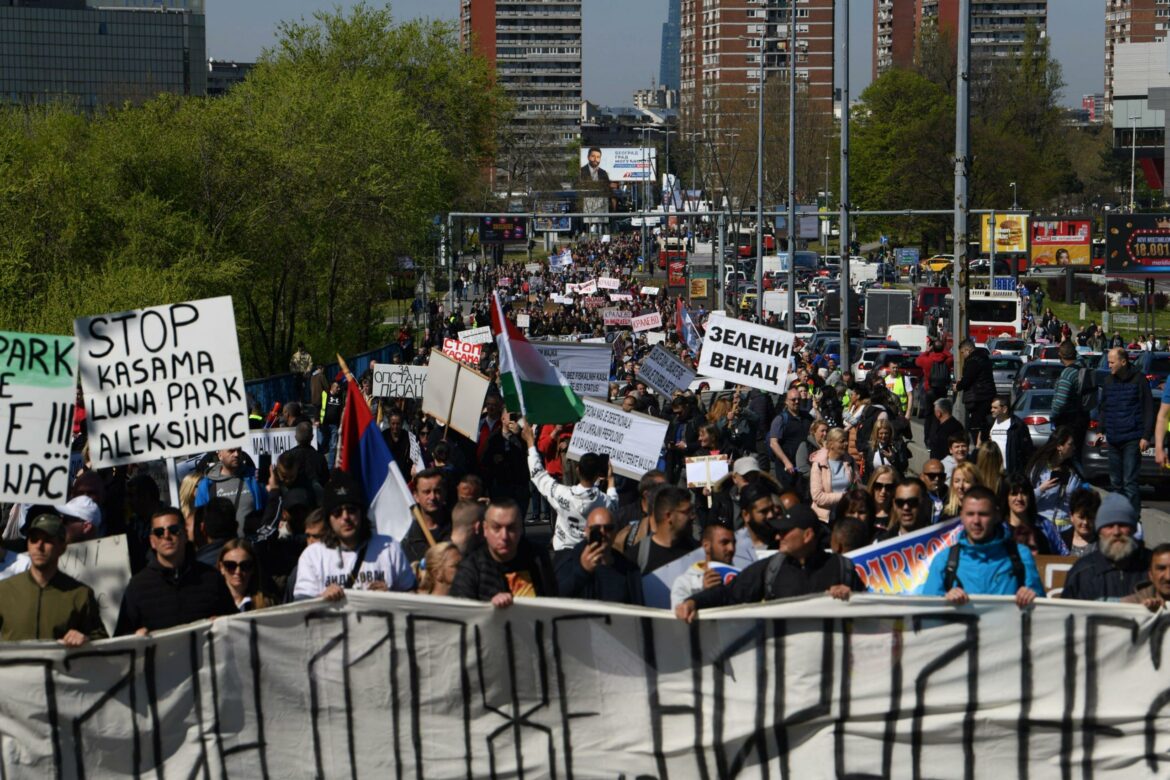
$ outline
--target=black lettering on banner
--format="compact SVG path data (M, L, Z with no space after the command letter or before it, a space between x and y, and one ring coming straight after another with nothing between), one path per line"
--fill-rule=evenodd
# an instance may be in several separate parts
M755 620L750 630L723 646L713 661L713 721L715 754L719 778L735 778L743 769L748 756L753 749L758 753L759 763L757 768L764 779L768 778L768 751L765 727L765 711L766 697L762 695L756 697L755 728L753 733L746 738L729 763L726 753L727 748L724 727L726 700L723 680L733 673L729 662L746 647L755 647L755 680L760 691L767 690L767 672L765 660L766 642L765 623L761 620ZM696 711L701 711L696 702Z
M893 625L892 638L893 646L891 656L890 699L885 720L882 754L882 777L892 777L893 751L897 736L897 726L901 716L901 700L903 684L903 669L902 664L905 634L905 620L896 618Z
M53 765L53 776L58 780L63 780L66 776L64 769L56 688L53 675L54 665L52 660L32 658L18 658L9 660L0 660L0 669L18 669L22 667L41 667L43 676L42 689L44 693L46 706L45 717L49 727L49 741L52 747ZM4 762L5 752L0 749L0 776L4 775ZM32 677L19 679L27 679L27 685L33 684ZM32 727L31 721L27 726Z
M1024 609L1020 614L1021 640L1020 671L1020 713L1017 730L1018 753L1017 758L1017 771L1019 779L1026 780L1029 776L1031 736L1033 730L1042 728L1060 733L1060 752L1061 774L1063 780L1071 780L1072 718L1076 687L1075 618L1070 614L1065 620L1065 661L1063 715L1061 721L1035 720L1030 717L1034 694L1034 665L1031 646L1033 630L1033 612Z
M571 615L558 617L552 620L552 634L553 660L557 675L558 699L560 710L564 760L567 780L573 780L574 776L572 757L571 723L574 718L597 717L600 713L593 711L570 712L568 697L568 688L560 641L561 625L576 621L589 621L600 620L606 626L611 625L611 617L607 615ZM697 740L695 744L700 744L701 740Z
M1162 691L1155 697L1147 711L1144 722L1145 756L1147 764L1151 770L1156 773L1159 767L1159 761L1170 760L1170 752L1160 756L1156 749L1156 740L1158 735L1157 720L1160 713L1170 702L1170 687ZM1152 667L1156 670L1160 670L1162 665L1162 648L1166 632L1170 627L1170 619L1164 614L1159 614L1150 629L1149 640Z
M199 650L201 635L197 632L191 632L188 636L188 652L191 683L192 687L193 707L196 716L197 740L200 751L200 758L198 764L193 767L189 776L193 778L196 770L201 769L204 780L208 780L210 776L210 768L205 731L202 690L200 679L201 663Z
M340 625L340 633L323 644L317 652L310 657L308 667L310 690L310 706L315 764L318 778L336 776L334 772L326 773L324 766L321 733L321 722L323 715L321 711L319 669L326 656L340 645L342 650L343 689L346 745L351 778L357 778L353 723L353 704L349 673L350 656L347 615L343 613L321 611L308 614L305 619L307 625L313 620L335 622ZM324 713L324 720L329 721L328 713Z
M839 696L838 715L834 725L834 763L836 776L843 776L845 772L845 746L844 741L846 724L850 714L851 698L852 662L852 651L853 619L843 619L841 623L842 646L841 673Z
M799 725L827 715L831 712L834 661L833 636L833 620L827 619L821 621L822 645L821 658L822 668L819 694L816 702L791 714L786 714L786 677L787 655L786 639L789 632L788 620L772 620L775 670L774 679L774 703L773 724L777 753L780 760L780 777L785 780L791 776L789 760L790 754L789 727Z
M412 614L407 617L406 641L408 657L410 661L411 726L412 742L415 758L416 777L426 777L422 745L421 714L422 678L419 665L420 649L416 643L416 625L439 624L458 627L460 685L464 723L465 775L469 780L473 779L472 766L471 719L471 686L467 666L468 641L467 636L467 626L463 621Z
M504 632L511 714L488 703L486 680L489 675L484 661L482 631L480 626L474 626L474 634L476 662L480 680L480 695L483 708L503 718L506 722L487 735L487 741L490 777L496 777L495 740L504 733L511 730L516 763L515 773L518 778L525 778L525 769L523 751L523 726L534 729L544 734L547 741L549 776L556 780L556 764L555 743L551 728L530 721L531 715L549 706L548 673L543 640L543 621L536 621L534 625L534 647L537 653L540 701L535 705L522 713L516 670L515 644L511 620L504 624Z
M663 716L669 714L677 714L684 708L672 707L670 712L664 712L661 705L658 683L658 664L654 633L655 620L647 617L639 620L643 646L642 654L646 667L649 717L651 730L652 750L659 778L669 778L663 743Z
M924 667L915 680L915 704L913 712L911 742L912 766L912 777L916 780L922 779L923 722L926 712L925 694L929 679L932 675L963 655L967 654L967 697L962 728L962 745L964 756L963 777L968 780L974 777L974 718L978 702L978 666L979 620L977 615L961 614L950 614L926 618L915 616L912 623L914 633L919 635L925 621L966 625L966 639L948 649Z
M1131 645L1136 647L1138 636L1138 623L1132 619L1100 615L1089 615L1085 622L1085 682L1084 713L1082 721L1082 773L1085 778L1091 778L1093 774L1093 752L1098 734L1116 737L1122 736L1123 732L1115 727L1105 725L1097 720L1098 690L1098 666L1097 649L1100 627L1109 627L1129 631ZM1115 664L1118 659L1111 659Z
M386 634L355 660L352 665L355 666L384 644L389 644L389 664L388 668L390 689L391 724L393 751L395 762L395 777L401 780L403 767L402 754L400 748L400 710L398 676L398 653L395 635L395 613L380 611L365 611L356 613L359 624L364 619L380 620L385 622Z
M83 736L84 725L99 712L124 689L128 689L128 706L120 711L128 714L132 739L131 770L135 777L141 776L141 736L138 725L136 688L134 684L137 662L137 652L133 649L112 651L95 650L74 652L66 655L62 665L65 671L89 658L124 659L128 661L125 673L88 708L73 720L71 727L75 766L75 776L81 780L85 778L85 750Z

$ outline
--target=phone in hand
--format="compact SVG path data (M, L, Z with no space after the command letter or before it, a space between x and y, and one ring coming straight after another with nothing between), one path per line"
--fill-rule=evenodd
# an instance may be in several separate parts
M588 538L588 544L601 544L604 540L604 531L600 528L594 527L589 529Z

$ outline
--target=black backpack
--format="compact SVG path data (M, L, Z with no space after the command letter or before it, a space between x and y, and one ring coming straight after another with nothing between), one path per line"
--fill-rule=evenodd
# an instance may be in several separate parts
M1083 412L1090 412L1096 408L1098 400L1098 390L1097 375L1095 371L1087 367L1083 367L1079 369L1077 378L1080 407Z
M941 389L945 389L950 381L950 372L947 367L945 359L932 362L928 378L929 385L932 390Z
M960 557L960 546L956 544L950 548L944 573L943 582L944 591L950 591L954 586L963 587L961 582L958 578L957 573ZM1010 559L1013 574L1017 582L1017 588L1024 587L1026 580L1025 568L1019 553L1018 547L1014 540L1010 538L1002 541Z

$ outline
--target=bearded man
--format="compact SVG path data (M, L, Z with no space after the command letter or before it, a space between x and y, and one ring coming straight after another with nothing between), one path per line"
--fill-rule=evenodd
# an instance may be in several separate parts
M1102 601L1119 601L1133 593L1147 577L1151 554L1134 536L1138 526L1137 515L1130 501L1119 493L1107 493L1103 499L1095 521L1098 537L1098 550L1084 556L1070 569L1061 598Z

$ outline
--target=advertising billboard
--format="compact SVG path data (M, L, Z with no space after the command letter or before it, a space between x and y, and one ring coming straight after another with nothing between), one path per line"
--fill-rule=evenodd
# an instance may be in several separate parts
M572 202L568 200L537 200L535 206L535 210L543 215L534 217L533 224L534 233L551 232L571 232L571 217L547 216L551 214L568 214L571 210Z
M1170 273L1170 214L1111 214L1106 216L1106 272L1110 274L1125 274Z
M1089 267L1091 263L1091 222L1087 220L1074 220L1055 218L1037 218L1031 225L1031 266L1080 266Z
M656 149L652 147L582 147L580 151L580 182L636 182L653 181L656 177Z
M528 236L527 221L524 217L519 216L513 217L504 217L482 217L479 226L479 237L481 242L488 243L495 243L527 240Z
M1026 215L1005 215L996 215L995 244L995 250L996 254L1007 253L1028 253L1028 234L1029 220ZM984 253L991 253L991 215L985 214L981 216L980 251Z

